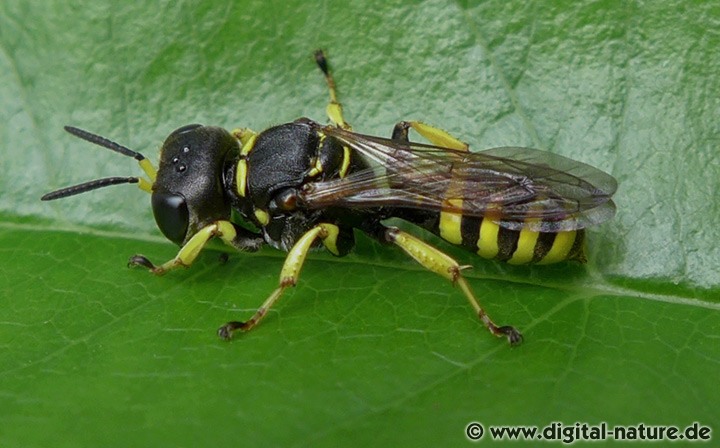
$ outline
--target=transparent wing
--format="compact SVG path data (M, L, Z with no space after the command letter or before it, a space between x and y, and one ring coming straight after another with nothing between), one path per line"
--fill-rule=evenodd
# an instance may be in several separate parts
M479 152L468 152L415 143L408 143L359 134L333 127L325 127L322 131L374 163L375 167L351 173L344 178L308 184L303 195L304 202L309 208L318 209L333 206L368 208L387 206L451 212L490 219L505 228L553 232L578 229L598 224L611 218L616 210L611 198L618 185L613 177L591 166L544 151L517 147L495 148Z

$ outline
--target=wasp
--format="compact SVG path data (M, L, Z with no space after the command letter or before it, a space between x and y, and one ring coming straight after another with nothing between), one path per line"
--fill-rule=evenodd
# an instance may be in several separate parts
M158 170L140 153L105 138L74 127L64 128L74 136L137 160L146 177L112 177L99 179L47 193L41 200L60 199L111 185L131 183L150 194L154 218L163 235L181 247L174 258L158 266L142 255L132 255L128 265L144 267L157 276L180 267L189 267L211 238L217 238L240 251L254 252L265 245L287 252L277 287L246 322L231 321L219 327L218 334L225 341L258 325L288 287L295 286L309 250L320 245L338 258L347 254L353 249L355 229L382 243L396 245L424 267L458 285L484 326L495 336L504 337L514 346L522 341L521 333L512 326L497 326L481 306L462 273L464 267L447 254L407 232L382 223L389 218L398 218L434 233L447 242L471 250L482 257L514 264L547 264L570 260L584 262L585 229L610 219L616 211L611 198L618 185L613 177L591 166L544 151L519 147L502 147L471 153L467 144L440 129L415 120L396 123L389 139L356 133L344 117L324 52L317 50L315 59L324 76L331 97L326 109L330 124L324 125L304 117L257 133L245 127L229 132L219 127L191 124L172 131L161 147ZM413 130L430 143L410 142L409 131Z

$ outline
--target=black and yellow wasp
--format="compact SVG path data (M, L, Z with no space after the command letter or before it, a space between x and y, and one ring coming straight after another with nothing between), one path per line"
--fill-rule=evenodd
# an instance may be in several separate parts
M496 336L506 336L511 344L519 343L523 337L513 326L496 326L475 298L461 272L463 268L453 258L406 232L383 224L387 218L399 218L435 233L448 242L469 249L483 257L518 264L544 264L570 260L584 262L584 229L613 217L615 209L611 197L617 188L615 178L591 166L543 151L512 146L471 153L467 145L444 131L416 121L404 121L396 124L390 139L355 133L344 119L324 54L320 50L314 54L327 82L331 98L326 111L332 124L323 125L304 117L257 133L245 128L228 132L221 128L194 124L182 127L169 134L162 147L157 171L143 155L104 138L73 127L65 127L72 135L136 159L147 177L115 177L99 179L45 194L43 200L59 199L114 184L135 183L150 194L155 219L164 236L182 247L174 259L157 266L141 255L130 257L129 265L142 266L159 275L181 266L189 267L210 239L216 237L242 251L255 251L265 244L289 252L280 275L279 285L247 322L229 322L218 329L219 337L229 340L236 330L246 331L258 324L287 288L295 285L309 249L320 244L337 257L345 255L353 248L355 228L382 242L397 245L426 268L458 285L485 326ZM407 134L412 128L432 144L411 143ZM233 222L232 211L245 223Z

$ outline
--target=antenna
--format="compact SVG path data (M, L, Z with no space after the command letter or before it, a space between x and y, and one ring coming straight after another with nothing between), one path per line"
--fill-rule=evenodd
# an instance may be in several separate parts
M80 184L60 189L46 194L41 197L41 201L48 201L72 196L108 186L127 183L139 183L139 177L109 177L90 181Z
M129 157L136 159L141 167L150 178L151 182L139 177L111 177L98 179L53 191L42 196L41 200L46 201L58 199L76 195L89 191L113 185L131 183L139 184L140 188L149 192L156 177L156 170L148 160L141 154L106 138L72 126L65 126L64 129L69 133L81 139Z
M65 126L64 129L69 133L79 138L127 156L132 157L139 161L146 159L143 155L126 147L121 145L106 138L72 126Z

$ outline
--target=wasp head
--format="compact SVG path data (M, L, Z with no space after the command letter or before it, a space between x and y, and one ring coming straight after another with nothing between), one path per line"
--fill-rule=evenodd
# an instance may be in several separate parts
M80 138L124 155L135 158L150 180L140 177L111 177L94 180L54 191L43 196L41 200L52 200L75 195L107 186L135 182L142 189L152 194L151 202L156 222L162 233L170 240L181 245L203 227L215 221L230 218L230 203L223 189L222 173L225 162L239 151L238 142L231 134L221 128L194 124L179 128L169 135L162 146L159 167L157 171L143 155L126 147L95 134L70 126L65 127L66 131Z
M239 151L238 142L231 134L221 128L194 124L181 127L169 135L162 146L157 177L152 187L152 206L155 220L163 234L170 240L178 244L182 244L203 227L215 221L229 219L231 213L229 200L224 192L222 176L224 164L228 158Z

